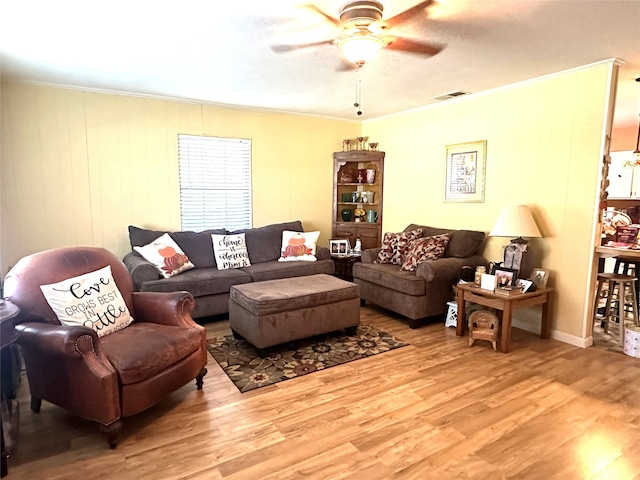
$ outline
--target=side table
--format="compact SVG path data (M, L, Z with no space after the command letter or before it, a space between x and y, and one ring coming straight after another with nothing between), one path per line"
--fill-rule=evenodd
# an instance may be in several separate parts
M501 320L500 346L499 350L504 353L509 352L511 335L512 314L515 309L542 305L541 324L541 338L548 339L550 335L551 324L549 319L550 301L553 288L540 289L533 292L522 293L509 296L504 296L482 288L473 284L458 284L457 289L458 319L465 319L465 303L470 302L496 309ZM465 321L457 321L456 335L462 336L464 332Z
M353 276L352 272L353 264L361 261L361 255L332 255L332 259L334 263L335 269L335 276L341 279L351 282L353 281Z
M14 304L5 300L1 300L0 307L0 351L14 343L17 338L17 333L14 327L16 318L19 314L19 308ZM5 477L8 472L7 459L8 455L5 449L4 431L3 430L2 422L0 420L0 439L1 443L0 462L0 476Z

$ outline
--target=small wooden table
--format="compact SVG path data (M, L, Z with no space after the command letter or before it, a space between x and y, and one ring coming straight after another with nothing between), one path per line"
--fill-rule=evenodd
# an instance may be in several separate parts
M344 255L340 256L336 255L332 255L332 259L334 263L335 269L335 276L341 279L346 281L353 282L353 273L352 275L353 264L357 262L361 262L361 255Z
M553 288L540 289L534 292L524 293L507 296L496 294L489 290L482 289L474 284L469 283L457 285L457 316L456 335L463 336L466 323L465 302L471 302L498 310L498 315L501 320L500 352L509 353L513 310L542 304L541 338L549 339L551 326L549 316L549 310L550 298Z

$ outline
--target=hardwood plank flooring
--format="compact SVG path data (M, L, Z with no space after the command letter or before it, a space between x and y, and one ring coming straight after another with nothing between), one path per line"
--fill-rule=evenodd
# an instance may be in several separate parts
M640 360L603 348L582 349L514 329L512 352L505 354L493 351L489 342L478 341L470 348L467 337L459 338L439 320L412 331L401 317L368 305L362 309L362 323L372 324L412 344L406 347L241 394L210 356L203 390L198 392L191 383L142 414L126 419L118 449L110 450L94 424L78 418L44 401L39 415L29 411L28 383L24 378L19 389L20 417L18 450L9 458L9 479L266 479L414 479L439 478L498 479L502 478L551 479L640 478ZM230 334L226 318L206 323L209 337Z

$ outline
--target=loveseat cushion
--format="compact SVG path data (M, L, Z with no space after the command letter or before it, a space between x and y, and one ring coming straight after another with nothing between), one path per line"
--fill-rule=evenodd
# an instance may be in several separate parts
M201 332L197 329L189 329L181 326L165 325L144 322L134 323L127 328L101 338L101 345L107 357L118 373L118 378L122 384L127 385L146 380L163 371L199 349L202 341Z
M359 279L410 295L417 296L424 295L426 291L425 283L425 279L412 272L401 270L398 266L390 264L368 263L354 263L353 268L353 276Z
M131 247L147 245L166 233L178 244L196 268L201 268L216 267L211 234L225 234L228 232L224 229L211 229L200 232L185 231L173 232L148 230L133 226L128 226Z
M289 222L269 225L263 227L237 230L229 233L234 234L245 233L246 244L249 255L249 259L252 265L258 263L276 260L281 256L282 234L285 230L300 231L304 231L300 221Z
M198 297L223 293L228 293L232 285L250 283L252 280L249 274L238 269L233 269L219 270L214 267L209 268L197 268L167 279L163 278L158 280L148 281L141 285L141 291L169 292L180 291L182 290L187 291L197 298Z
M417 229L422 229L422 237L428 237L448 233L450 238L443 257L451 257L464 258L472 256L480 249L485 237L485 233L481 231L461 230L455 230L416 225L412 224L405 228L405 232Z

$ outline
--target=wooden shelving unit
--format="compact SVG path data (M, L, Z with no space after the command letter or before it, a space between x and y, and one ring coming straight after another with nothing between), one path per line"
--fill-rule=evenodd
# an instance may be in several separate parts
M357 238L361 239L362 249L380 247L382 238L383 190L385 152L366 150L353 150L333 153L334 166L333 179L333 238L347 238L353 247ZM364 210L367 214L369 210L377 211L377 219L373 221L367 221L367 215L357 222L354 213L357 208ZM342 213L344 209L351 210L352 215L350 220L343 219ZM374 177L373 182L367 182L367 170L370 177L372 169Z

